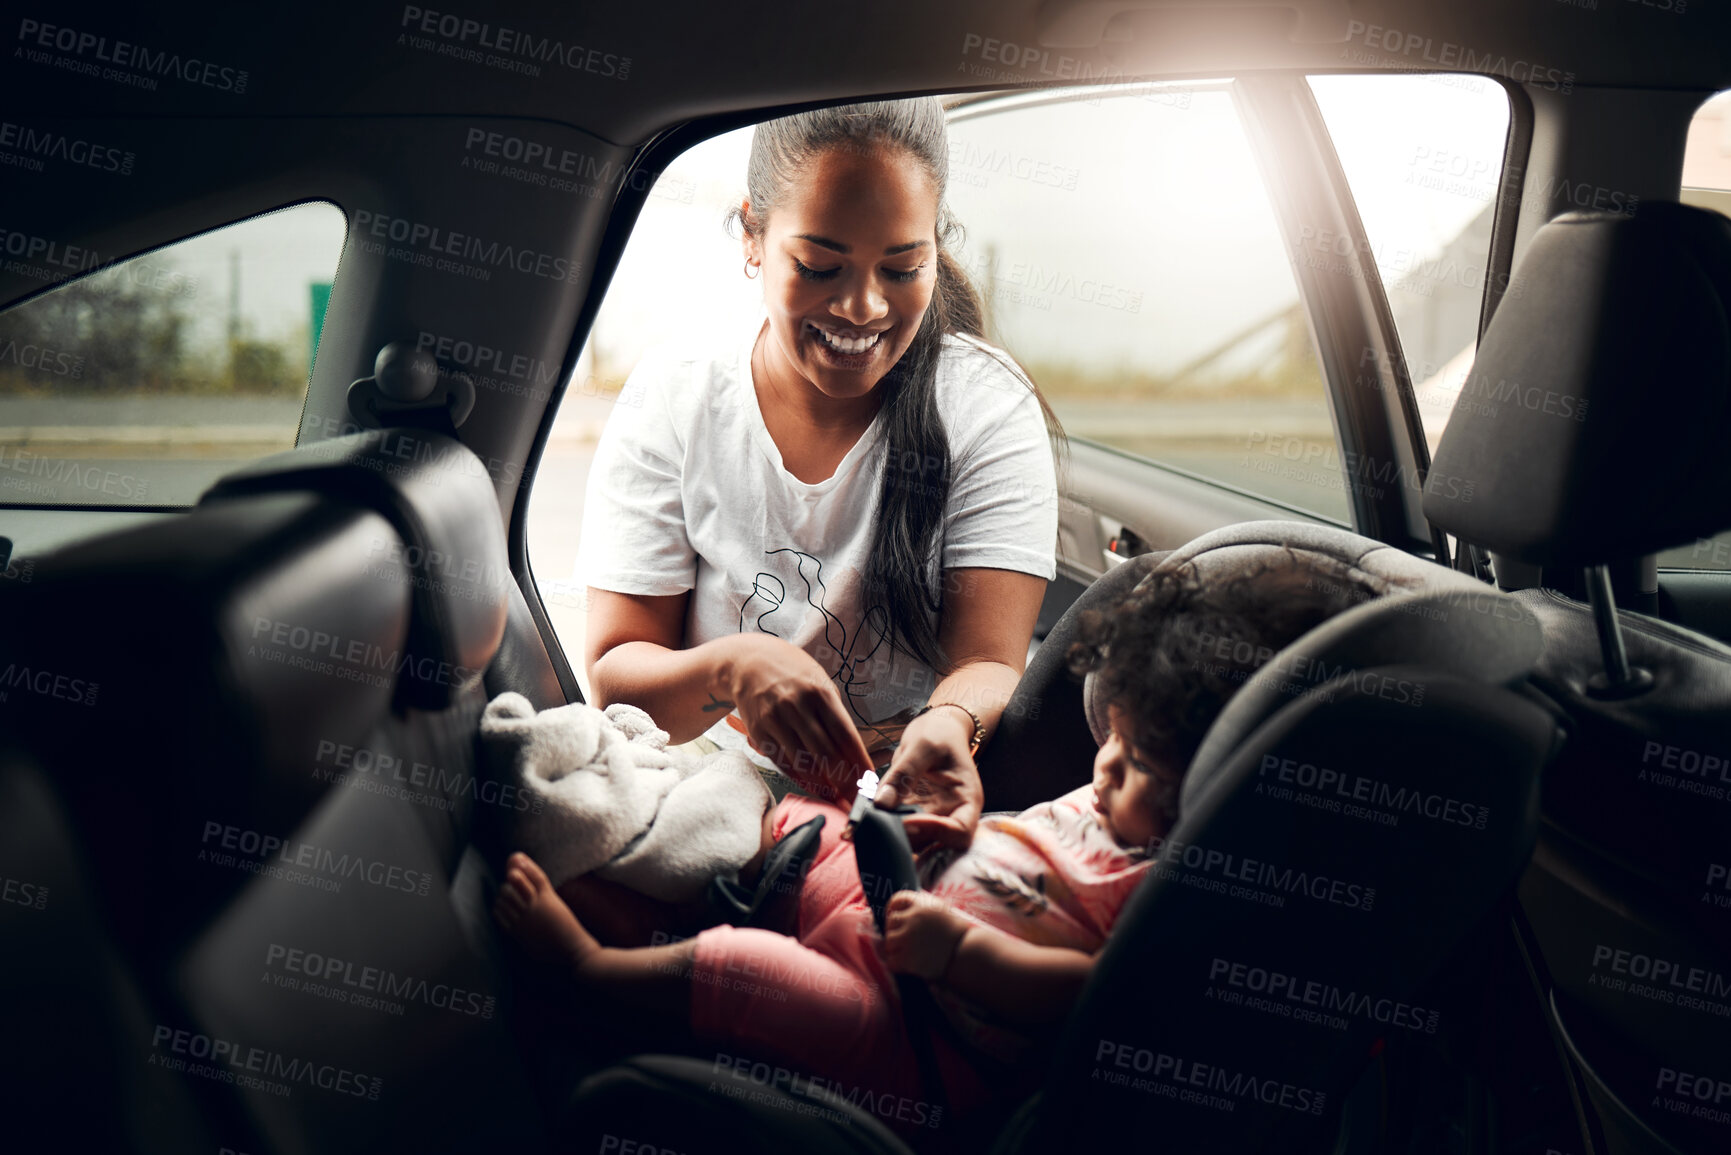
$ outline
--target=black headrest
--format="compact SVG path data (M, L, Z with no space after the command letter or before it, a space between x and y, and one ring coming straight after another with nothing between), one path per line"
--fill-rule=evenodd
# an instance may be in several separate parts
M1672 203L1643 202L1637 216L1569 212L1541 228L1517 272L1522 294L1505 296L1483 340L1435 455L1422 504L1432 524L1493 551L1528 563L1584 566L1644 556L1731 527L1731 381L1731 222L1716 213Z
M486 467L472 451L449 436L419 430L385 429L324 440L260 460L219 480L201 499L202 506L241 496L308 490L380 513L396 533L379 533L368 545L369 558L382 580L407 580L412 587L412 614L405 658L398 673L398 700L421 709L443 709L458 694L476 685L498 649L506 621L506 585L511 581L497 496Z
M393 531L376 513L299 492L221 502L65 547L39 559L0 620L5 686L0 687L0 731L20 735L71 803L122 936L170 946L252 877L236 869L211 867L200 855L232 832L292 830L330 788L333 751L357 745L390 713L411 614L401 566L386 580L364 561L370 541Z

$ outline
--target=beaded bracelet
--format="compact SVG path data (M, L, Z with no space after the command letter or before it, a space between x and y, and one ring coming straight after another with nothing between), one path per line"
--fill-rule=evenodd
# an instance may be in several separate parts
M973 711L959 703L951 702L942 702L938 703L929 703L918 710L909 720L911 722L932 709L942 706L950 706L963 710L969 717L973 724L973 732L969 745L969 751L970 755L977 751L984 739L985 733L982 722Z

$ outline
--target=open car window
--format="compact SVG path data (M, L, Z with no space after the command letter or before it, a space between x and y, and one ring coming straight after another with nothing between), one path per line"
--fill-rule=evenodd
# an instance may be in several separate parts
M949 202L967 231L957 254L987 303L989 337L1017 357L1045 393L1069 435L1344 524L1351 517L1326 390L1289 255L1228 80L1057 91L965 103L951 113Z
M345 234L345 217L336 206L322 202L299 205L217 229L127 260L111 261L98 252L31 245L19 232L0 235L0 244L21 238L15 259L47 279L72 269L90 272L0 312L0 506L167 507L191 505L210 483L242 462L295 445L312 359Z
M1714 96L1700 107L1690 125L1684 159L1680 200L1684 203L1715 211L1731 218L1731 90ZM1657 564L1662 568L1731 571L1731 530L1660 553Z
M1509 103L1504 90L1490 78L1460 74L1311 76L1309 80L1352 192L1396 326L1426 440L1433 451L1468 379L1476 346L1486 279L1499 275L1490 269L1491 240L1509 120ZM1353 371L1353 387L1382 388L1391 378L1369 353ZM1469 398L1469 403L1495 405L1496 398Z
M1015 357L1046 395L1071 438L1103 445L1142 468L1165 467L1345 525L1351 517L1328 398L1284 239L1271 207L1229 81L1068 89L1001 97L950 99L948 205L963 231L953 250L985 304L987 337ZM740 242L723 228L723 217L743 196L751 128L706 140L672 161L650 192L597 317L539 464L527 523L529 554L544 605L567 653L580 653L588 601L574 568L589 461L612 406L642 404L624 383L639 359L660 341L733 348L761 312L761 285L743 275Z

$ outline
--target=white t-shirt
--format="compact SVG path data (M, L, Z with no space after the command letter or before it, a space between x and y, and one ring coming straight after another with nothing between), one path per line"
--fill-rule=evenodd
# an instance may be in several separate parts
M685 632L688 647L747 629L774 634L807 651L831 674L856 724L864 726L926 701L939 678L928 666L891 647L885 608L859 605L887 449L881 411L827 480L808 485L788 472L761 415L750 371L753 338L725 356L686 356L662 350L645 356L630 376L608 419L588 478L576 574L593 588L638 595L670 595L691 589ZM1058 500L1053 459L1038 400L1004 354L973 338L945 336L937 368L936 398L951 450L953 479L942 524L941 567L994 567L1053 578ZM722 721L707 735L726 748L743 748L742 732Z

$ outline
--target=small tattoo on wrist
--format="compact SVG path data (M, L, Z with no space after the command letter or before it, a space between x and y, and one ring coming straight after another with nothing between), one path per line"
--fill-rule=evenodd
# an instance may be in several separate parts
M722 710L732 710L735 704L731 701L719 700L712 692L708 694L710 702L701 706L701 710L706 713Z

